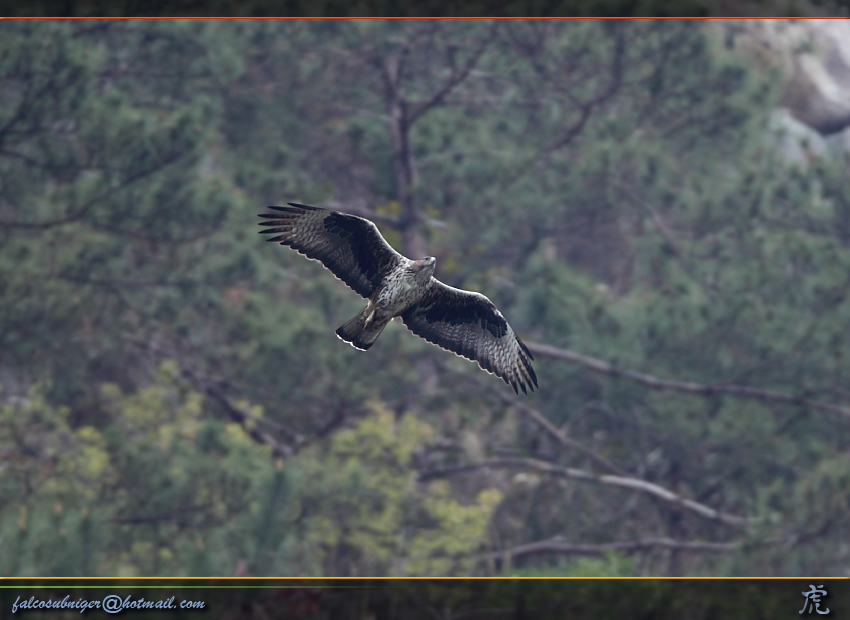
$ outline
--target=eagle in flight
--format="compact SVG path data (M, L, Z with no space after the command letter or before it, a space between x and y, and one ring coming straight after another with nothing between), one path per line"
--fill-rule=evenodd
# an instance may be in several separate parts
M273 213L261 214L261 234L274 234L268 241L288 246L311 259L317 260L357 293L368 300L365 308L336 331L339 338L364 351L372 346L390 320L399 317L408 329L425 340L478 363L481 368L500 377L517 392L521 389L525 393L538 387L537 378L531 364L532 354L512 329L496 306L484 295L451 287L434 278L436 259L431 257L411 261L395 251L382 236L374 223L366 219L332 210L293 203L288 206L269 206Z

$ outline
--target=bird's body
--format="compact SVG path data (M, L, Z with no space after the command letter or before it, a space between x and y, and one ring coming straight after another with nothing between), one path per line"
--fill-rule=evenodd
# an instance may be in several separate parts
M406 259L406 264L401 264L388 275L383 283L377 288L370 301L379 311L391 313L391 317L397 316L422 300L430 290L436 261L431 257L416 261Z
M368 351L390 320L400 318L409 330L428 341L478 363L484 369L497 375L517 391L521 388L524 393L537 387L537 379L530 362L531 354L492 302L484 295L449 287L433 277L436 261L432 256L417 261L405 258L390 247L372 222L363 218L317 207L289 203L289 207L268 207L277 213L263 214L261 225L272 227L259 232L278 235L267 241L280 242L321 263L356 292L368 300L365 308L336 331L338 337L359 349Z
M383 281L368 300L366 308L335 332L340 338L361 350L368 350L389 322L420 302L427 296L432 287L435 259L429 257L419 261L405 259L386 275Z

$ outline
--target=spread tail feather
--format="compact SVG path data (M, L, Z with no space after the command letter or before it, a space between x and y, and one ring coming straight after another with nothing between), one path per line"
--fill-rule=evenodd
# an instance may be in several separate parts
M339 328L336 331L337 336L344 341L361 350L367 350L372 346L391 319L387 319L379 322L374 321L367 324L367 319L374 313L373 309L368 306Z

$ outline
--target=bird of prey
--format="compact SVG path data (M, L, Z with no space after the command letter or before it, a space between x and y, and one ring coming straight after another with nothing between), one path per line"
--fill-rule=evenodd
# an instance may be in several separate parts
M391 319L400 318L408 329L425 340L478 363L481 368L500 377L518 393L520 388L525 393L538 387L537 378L530 362L533 358L529 350L512 329L496 306L484 295L451 287L434 278L436 259L431 257L411 261L395 251L382 236L374 223L366 219L336 211L289 202L289 206L268 206L273 212L259 215L263 220L259 225L268 227L259 233L276 235L266 240L288 246L309 258L319 261L338 278L368 301L365 308L336 331L339 338L364 351L371 347Z

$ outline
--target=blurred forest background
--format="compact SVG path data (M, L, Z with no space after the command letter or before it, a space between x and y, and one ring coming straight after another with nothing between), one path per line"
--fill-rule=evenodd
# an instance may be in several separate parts
M850 135L841 122L820 122L789 86L794 67L818 56L818 46L797 36L791 63L738 22L632 21L5 21L0 26L0 575L850 575ZM372 217L395 248L413 257L434 254L441 281L488 294L535 353L540 392L518 399L500 380L392 324L368 354L339 342L333 331L362 307L363 301L316 263L259 238L256 214L292 199ZM799 32L802 24L769 22L779 32Z

